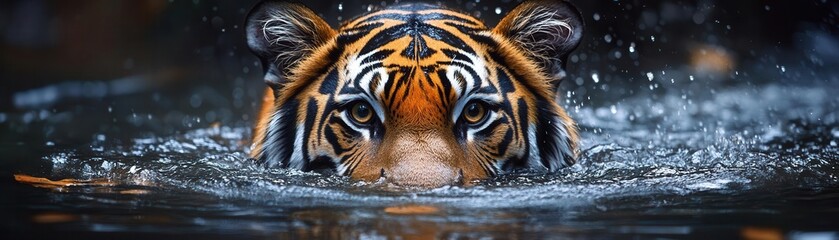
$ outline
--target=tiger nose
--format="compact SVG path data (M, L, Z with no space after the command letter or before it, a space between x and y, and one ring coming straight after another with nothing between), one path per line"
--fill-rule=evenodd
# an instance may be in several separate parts
M413 136L404 136L397 139L389 154L390 163L388 168L382 169L382 173L387 181L400 186L423 187L437 187L447 185L456 184L462 181L462 174L460 169L456 167L458 158L452 145L440 137L429 135L417 135Z

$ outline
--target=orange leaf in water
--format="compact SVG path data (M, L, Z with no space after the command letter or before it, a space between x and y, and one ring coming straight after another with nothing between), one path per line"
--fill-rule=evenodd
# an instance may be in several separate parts
M15 174L14 176L16 181L23 183L32 185L36 187L55 189L59 189L63 187L78 186L112 186L116 185L115 183L110 181L106 179L63 179L55 181L46 178L36 177L31 176L23 174Z

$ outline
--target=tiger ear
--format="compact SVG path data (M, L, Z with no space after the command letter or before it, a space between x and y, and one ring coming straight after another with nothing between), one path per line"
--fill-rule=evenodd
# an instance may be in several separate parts
M527 53L528 57L537 62L547 74L553 76L562 74L569 53L575 49L581 41L583 30L583 22L581 14L572 4L562 0L534 0L523 2L507 14L494 29L496 33L504 36L511 40Z
M299 3L283 1L264 1L257 4L248 14L246 22L246 33L248 46L253 53L259 57L263 66L265 73L264 79L267 84L275 88L285 83L290 72L301 60L308 56L318 47L326 42L336 34L329 24L310 9Z

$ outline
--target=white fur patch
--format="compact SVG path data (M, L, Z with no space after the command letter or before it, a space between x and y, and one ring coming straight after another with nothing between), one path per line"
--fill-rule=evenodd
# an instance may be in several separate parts
M297 130L295 134L295 140L293 144L294 150L291 155L288 166L294 169L303 169L308 159L303 159L302 154L304 150L303 147L304 143L303 142L304 127L301 123L301 125L297 125Z
M541 164L540 149L537 144L536 129L535 123L530 125L527 131L528 137L529 150L528 167L531 169L535 169L548 170L548 168Z

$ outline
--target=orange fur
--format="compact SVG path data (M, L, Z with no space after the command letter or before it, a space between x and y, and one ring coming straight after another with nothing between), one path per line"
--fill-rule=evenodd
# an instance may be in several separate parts
M559 79L537 61L548 59L535 50L528 49L510 35L510 29L522 26L522 19L516 15L559 1L531 1L518 6L493 29L489 29L478 19L456 11L423 7L413 10L409 7L380 10L348 21L337 30L332 29L311 11L298 4L284 4L288 9L282 21L306 31L280 31L308 33L312 36L294 36L312 43L302 48L304 52L279 52L281 56L301 56L291 61L273 62L282 68L281 80L266 90L255 128L251 157L279 165L307 169L312 161L323 158L332 160L340 174L346 174L355 179L371 181L384 177L396 184L418 186L435 186L482 179L495 175L508 160L527 168L550 163L542 168L553 170L560 164L552 161L567 161L576 157L579 138L575 123L557 102L558 96L554 87ZM381 33L399 28L417 27L406 25L411 19L398 16L445 16L422 21L427 27L412 29L416 31L432 29L454 36L457 40L422 34L393 35L371 52L361 52ZM454 114L473 102L493 107L485 111L487 122L476 125L467 125ZM371 105L376 118L373 125L359 126L342 106L358 102ZM366 92L367 95L343 93L357 100L341 100L338 96L344 87ZM471 50L457 49L455 42L461 42ZM373 60L366 54L381 53L387 53ZM479 95L477 90L485 88L496 90ZM294 112L279 112L285 106L291 106ZM547 135L548 140L534 139L545 134L557 134L561 136ZM501 86L516 89L511 92L502 92ZM566 23L555 19L545 24ZM367 80L370 86L358 85ZM325 93L323 87L334 87ZM364 64L377 64L370 69ZM259 45L256 49L264 50L265 46ZM452 79L450 73L460 76ZM554 45L542 49L555 49Z

